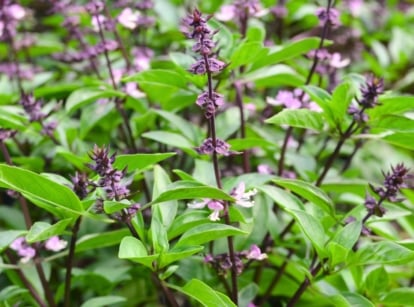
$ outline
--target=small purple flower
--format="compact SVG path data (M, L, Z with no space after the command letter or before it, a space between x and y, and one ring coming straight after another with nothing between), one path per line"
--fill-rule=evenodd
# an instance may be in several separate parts
M89 193L88 188L90 184L90 182L88 177L85 173L81 173L75 172L75 176L71 177L72 182L73 186L73 190L75 193L80 199L84 199Z
M52 236L52 237L45 241L45 248L48 250L56 252L63 250L67 245L67 241L59 239L59 237L57 236Z
M372 108L378 105L378 96L383 93L384 89L384 81L382 78L378 78L372 75L370 75L369 77L368 75L366 82L361 88L362 99L359 102L360 105L365 108Z
M10 248L16 251L19 256L22 257L20 261L23 263L26 263L35 257L36 253L35 249L30 246L29 246L24 237L20 237L16 239L11 243Z
M23 107L25 111L29 116L30 121L32 122L37 121L41 121L45 116L45 115L42 111L41 107L42 105L42 101L40 100L36 100L32 93L28 94L24 94L22 95L20 103Z
M17 131L9 129L1 128L0 129L0 142L2 142L8 139L13 137L17 132Z
M103 11L104 7L104 3L102 1L96 0L91 0L93 1L89 1L89 3L85 5L85 9L86 9L88 13L94 16L98 14Z
M273 172L273 171L269 165L265 164L260 164L257 166L257 170L259 174L272 174Z
M302 104L300 100L296 97L292 91L283 90L279 90L278 94L276 95L275 99L271 98L268 98L267 101L270 105L275 105L275 106L279 105L283 105L287 108L290 109L298 109L302 107Z
M329 12L326 7L320 7L322 8L318 8L316 12L316 16L318 17L320 22L320 26L324 26L325 23L329 23L332 27L336 27L340 25L339 16L339 11L333 8L329 8Z
M225 156L227 156L231 154L230 150L229 152L230 145L224 141L220 139L216 139L216 145L214 148L213 141L211 138L209 138L205 140L201 146L196 148L196 151L200 154L211 154L215 151L217 154L221 154Z

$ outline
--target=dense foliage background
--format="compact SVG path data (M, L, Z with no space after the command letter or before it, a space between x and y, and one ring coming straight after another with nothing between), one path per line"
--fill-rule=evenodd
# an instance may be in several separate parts
M157 0L79 1L20 1L0 0L0 306L414 306L414 182L413 178L414 125L414 6L412 1L329 1L214 0L210 1Z

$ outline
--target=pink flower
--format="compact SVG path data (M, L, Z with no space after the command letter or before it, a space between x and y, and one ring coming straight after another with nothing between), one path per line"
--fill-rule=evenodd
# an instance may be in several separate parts
M246 256L247 259L258 260L263 260L267 258L267 254L261 252L260 248L256 245L252 245Z
M273 172L270 166L266 164L261 164L259 165L258 165L257 169L258 173L263 174L272 174Z
M221 211L225 208L224 207L223 205L220 201L206 198L199 202L193 202L188 204L188 207L194 209L200 209L205 207L206 205L210 210L214 211L209 215L209 219L212 221L216 221L220 220L219 216Z
M60 240L58 236L54 236L45 241L45 247L48 251L49 250L57 252L64 249L67 245L67 241L63 240Z
M22 257L20 260L22 263L26 263L35 257L36 253L35 249L28 245L25 238L24 237L20 237L16 239L11 243L10 248L16 251L19 256Z
M117 18L117 19L120 24L126 28L131 29L131 30L136 28L138 26L138 22L140 14L138 11L132 11L132 9L130 8L125 8L120 14Z
M99 32L99 24L101 25L106 21L106 17L103 15L93 15L91 21L92 27L95 32Z
M267 101L270 105L276 105L274 106L280 105L284 105L286 108L291 109L297 109L301 108L302 104L301 102L292 91L282 90L280 90L276 96L275 99L271 98L268 98Z
M235 204L246 208L252 207L254 206L254 202L253 197L257 194L257 190L254 189L248 192L245 191L245 184L244 182L240 182L238 186L232 190L231 195L236 199Z

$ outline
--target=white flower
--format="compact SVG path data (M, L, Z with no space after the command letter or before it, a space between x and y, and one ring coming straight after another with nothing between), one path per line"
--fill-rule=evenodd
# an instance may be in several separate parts
M67 246L67 241L63 240L60 240L58 236L54 236L50 238L45 242L45 248L49 250L57 252L63 249Z
M125 8L120 14L117 18L118 22L123 26L126 28L131 29L131 30L136 28L138 24L138 21L140 14L138 11L132 11L131 8Z
M219 201L206 198L199 202L193 202L188 204L188 207L194 209L200 209L205 207L206 205L210 210L214 211L209 215L209 219L212 221L216 221L220 220L220 216L219 218L220 213L224 208L223 204Z
M238 186L231 192L231 195L236 199L235 204L246 208L255 206L254 205L254 203L253 196L257 194L257 190L255 189L252 190L247 192L245 190L245 186L244 182L240 182Z
M267 254L261 252L260 248L256 245L252 245L246 256L247 259L258 260L263 260L267 258Z

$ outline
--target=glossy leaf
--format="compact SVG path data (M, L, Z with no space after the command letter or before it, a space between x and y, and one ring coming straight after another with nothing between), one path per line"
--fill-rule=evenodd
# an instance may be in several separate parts
M181 247L175 247L160 256L160 262L159 267L162 268L170 264L200 252L205 248L202 246L183 246Z
M324 125L324 121L323 117L321 113L316 112L306 109L285 109L265 121L266 123L278 125L288 125L294 127L309 129L317 131L322 131Z
M30 229L26 236L26 240L28 243L32 243L45 240L53 236L60 235L64 232L66 228L74 219L65 219L61 220L55 224L52 225L48 223L42 222L35 222Z
M127 236L122 239L119 249L118 256L121 259L127 259L135 262L140 263L152 269L153 267L152 262L158 258L158 255L148 255L146 248L143 243L139 240L131 236Z
M199 245L221 238L231 236L239 235L243 235L247 234L246 232L237 228L223 224L215 223L210 223L197 226L185 232L176 244L174 248L185 246L192 246Z
M291 213L300 227L302 231L310 241L318 253L321 258L325 257L326 255L325 245L327 238L325 234L325 231L320 222L320 221L308 213L304 211L294 210L286 210Z
M192 210L179 215L175 218L168 231L168 237L170 240L178 236L188 230L194 227L205 223L209 223L208 215L205 211L201 210Z
M414 109L414 96L380 96L379 99L380 105L368 111L368 113L371 118L375 118L386 115L395 114L401 114L405 112L410 111Z
M348 262L353 265L362 265L377 264L386 265L384 264L393 265L405 264L414 260L414 251L406 248L396 243L388 241L380 241L382 242L372 243L367 245L359 249L355 255Z
M291 43L286 46L284 46L273 52L271 52L266 56L259 58L255 61L251 70L254 70L265 66L270 65L276 64L299 56L305 54L314 49L318 48L321 39L314 37L308 37Z
M414 289L412 288L396 288L398 289L393 289L388 292L381 300L381 302L387 306L414 306Z
M42 204L36 203L40 206L51 209L56 208L61 210L61 212L68 216L78 215L82 214L83 209L80 201L74 192L66 186L59 184L40 175L17 167L5 165L0 165L0 186L14 190L35 200L37 200Z
M220 199L223 200L234 201L233 197L232 197L223 191L217 188L205 185L195 182L178 182L169 186L167 190L159 195L156 199L151 202L153 204L173 200L187 199L188 200L200 198Z
M252 63L257 57L258 53L262 51L263 47L261 42L256 41L250 42L252 41L244 41L239 45L233 53L230 59L230 63L229 68L232 69L248 64Z
M173 151L168 153L163 153L143 154L141 153L137 154L121 155L117 155L116 159L114 163L114 166L119 169L124 169L126 166L128 171L132 171L141 170L145 169L145 168L176 155Z
M95 102L99 99L104 98L116 98L114 97L122 98L126 95L121 92L110 89L102 89L97 87L95 88L81 88L72 92L70 96L67 99L65 106L66 111L69 113L73 112L82 107L90 103Z
M116 296L103 296L99 297L95 297L88 300L81 305L81 307L93 307L112 306L110 305L121 303L126 301L126 297Z
M235 307L236 305L226 296L214 290L202 281L195 279L190 280L185 286L181 288L177 287L173 287L177 290L194 299L199 302L203 306L216 306Z
M288 189L307 200L319 207L327 213L331 215L335 214L334 213L334 208L332 200L322 190L307 182L301 180L291 179L287 179L280 178L278 179L272 180L278 185Z
M122 239L130 233L128 229L122 229L118 230L110 231L98 233L91 233L83 236L77 241L76 246L76 252L79 252L98 249L116 245L120 243Z

